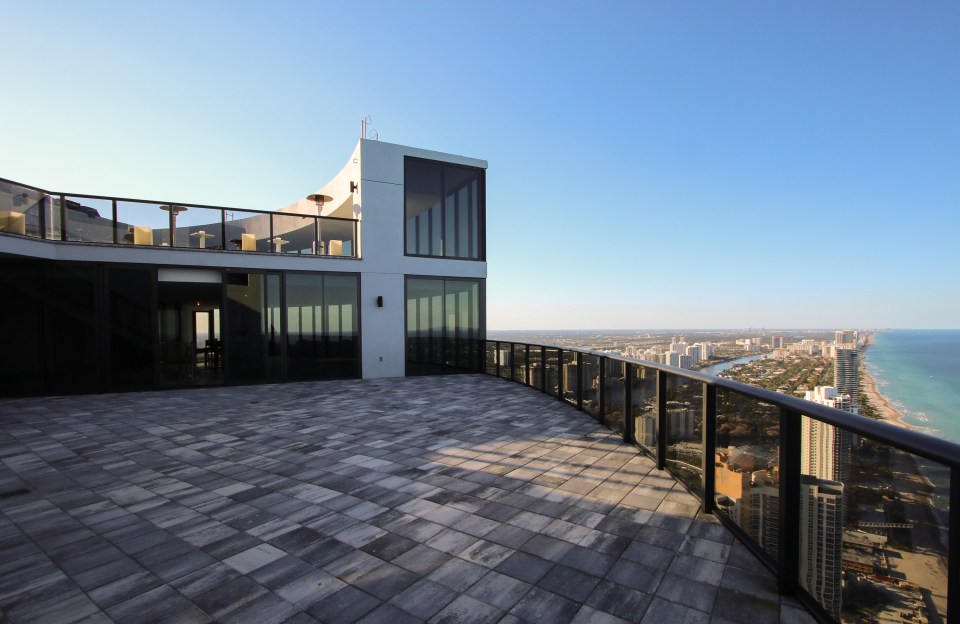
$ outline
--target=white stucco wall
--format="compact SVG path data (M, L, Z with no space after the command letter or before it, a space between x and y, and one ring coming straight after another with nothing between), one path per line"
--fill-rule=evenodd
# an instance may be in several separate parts
M361 140L360 153L362 177L358 194L362 215L361 305L363 378L401 376L405 374L405 275L415 275L487 278L486 262L408 257L404 255L404 157L410 156L482 168L488 167L486 161L375 141ZM384 308L376 308L377 296L384 296Z

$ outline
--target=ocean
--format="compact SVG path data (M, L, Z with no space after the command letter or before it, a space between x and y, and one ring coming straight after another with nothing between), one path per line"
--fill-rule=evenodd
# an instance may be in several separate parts
M879 389L904 416L905 422L919 427L931 434L960 444L960 330L894 330L875 334L875 343L866 350L864 360L867 370L877 381Z

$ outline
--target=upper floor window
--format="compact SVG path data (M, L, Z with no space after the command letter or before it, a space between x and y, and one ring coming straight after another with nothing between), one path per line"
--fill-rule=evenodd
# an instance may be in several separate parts
M410 255L478 260L484 260L484 170L409 157L405 161L405 254Z

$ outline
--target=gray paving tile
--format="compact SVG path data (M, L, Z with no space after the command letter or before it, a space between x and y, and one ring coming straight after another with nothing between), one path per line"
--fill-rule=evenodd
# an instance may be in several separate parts
M461 595L428 621L432 624L492 624L500 621L504 614L502 611L486 603L475 599L467 595Z
M570 621L576 614L580 607L578 603L538 587L534 587L509 613L523 620L531 622L563 622Z
M458 594L445 586L426 579L422 579L390 600L391 604L422 620L428 620L457 598Z
M630 621L637 621L646 610L652 600L652 595L603 579L595 588L585 603L599 610Z
M355 622L379 606L381 602L375 598L352 586L347 586L334 593L321 599L310 606L307 612L321 621L330 624L345 624Z
M30 485L32 491L0 501L0 611L12 621L101 621L105 618L242 622L390 621L604 622L696 618L708 613L719 622L810 621L796 602L778 595L773 577L715 519L701 515L693 498L647 458L570 406L529 389L481 375L331 382L0 401L0 487Z

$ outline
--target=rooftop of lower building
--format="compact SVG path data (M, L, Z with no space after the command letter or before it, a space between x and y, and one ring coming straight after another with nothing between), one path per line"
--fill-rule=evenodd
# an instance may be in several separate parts
M740 622L812 622L799 603L778 593L774 576L666 472L657 470L654 461L576 408L529 388L482 375L462 375L0 400L0 620L12 622L144 621L305 622Z

